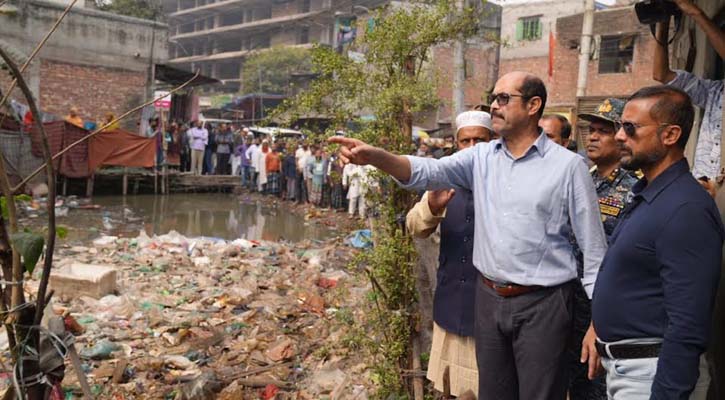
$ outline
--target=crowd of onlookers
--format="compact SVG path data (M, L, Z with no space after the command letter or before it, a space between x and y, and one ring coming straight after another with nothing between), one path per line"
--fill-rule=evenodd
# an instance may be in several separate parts
M343 164L336 153L319 143L310 142L300 138L275 139L266 135L256 135L247 128L239 128L223 122L206 128L200 120L189 125L172 121L164 130L156 119L149 122L149 136L158 137L157 164L166 166L199 175L239 175L243 187L252 191L294 202L311 204L317 207L348 211L350 215L366 216L366 203L365 196L368 186L373 183L369 175L372 168Z

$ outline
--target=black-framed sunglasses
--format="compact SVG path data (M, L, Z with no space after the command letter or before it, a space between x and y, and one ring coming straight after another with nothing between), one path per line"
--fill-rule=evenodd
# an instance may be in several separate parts
M629 137L634 137L636 133L637 129L648 126L657 126L659 127L673 125L669 123L649 124L638 124L630 122L624 122L620 121L615 123L615 128L618 132L619 128L624 130L625 134Z
M492 92L488 97L488 102L490 106L496 100L500 106L504 106L508 104L512 97L519 97L523 99L527 99L527 96L522 95L512 94L503 92L497 94Z

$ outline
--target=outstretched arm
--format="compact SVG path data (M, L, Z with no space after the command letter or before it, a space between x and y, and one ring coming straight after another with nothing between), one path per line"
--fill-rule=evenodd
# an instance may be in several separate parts
M328 139L330 143L336 143L341 145L341 159L346 163L350 163L358 165L371 165L389 174L401 182L408 182L411 176L411 166L409 161L406 157L397 155L390 153L383 149L371 146L359 140L337 136L334 136Z
M360 140L335 136L329 139L330 142L341 144L341 158L344 162L362 165L371 165L389 174L399 182L404 189L418 189L435 190L453 188L461 188L471 190L473 183L473 174L475 159L475 149L471 148L458 152L452 156L436 159L396 155L379 148L368 145ZM488 145L483 143L476 146Z

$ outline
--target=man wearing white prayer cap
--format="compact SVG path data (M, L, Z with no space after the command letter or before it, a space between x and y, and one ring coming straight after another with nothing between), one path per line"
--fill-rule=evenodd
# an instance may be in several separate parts
M433 382L436 389L442 392L448 389L451 395L461 397L467 392L471 395L478 392L478 378L473 334L474 320L474 302L476 277L480 275L472 263L474 227L473 194L467 190L443 190L426 192L420 201L409 212L406 219L406 225L410 234L416 237L428 237L440 223L440 253L433 312L434 324L433 338L426 377ZM480 142L489 142L493 132L490 114L482 111L465 111L456 117L456 146L459 151L474 146ZM449 387L444 387L444 381L449 382Z
M468 132L481 132L485 136L485 140L478 140L481 141L489 141L493 131L491 117L489 113L482 111L464 111L456 117L456 141L459 149L464 148L468 146L461 146L458 137L461 131ZM479 135L475 135L475 137L480 137Z

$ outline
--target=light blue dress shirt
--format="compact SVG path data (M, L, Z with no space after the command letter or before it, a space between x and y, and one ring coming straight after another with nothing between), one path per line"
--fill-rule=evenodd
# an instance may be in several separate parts
M569 236L572 231L583 253L584 271L582 282L587 294L591 298L597 274L607 246L601 220L597 194L587 167L582 157L551 141L542 133L535 142L521 158L515 160L501 139L483 143L439 160L409 156L412 172L410 180L401 186L407 189L429 189L461 188L471 190L474 196L475 228L473 264L485 277L498 282L526 285L554 286L577 278L576 262Z

